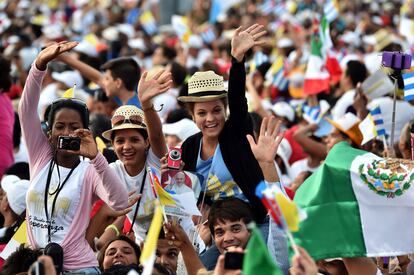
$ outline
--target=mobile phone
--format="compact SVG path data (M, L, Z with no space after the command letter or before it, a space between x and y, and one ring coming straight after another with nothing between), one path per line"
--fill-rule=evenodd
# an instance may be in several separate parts
M242 269L243 265L243 263L244 253L236 252L226 252L225 255L224 267L225 269L234 270Z
M176 170L180 169L181 163L181 158L182 150L179 148L171 148L168 153L167 164L168 168L172 169L176 169Z
M38 261L36 261L30 268L30 273L34 275L45 275L44 266L42 262Z
M382 64L384 67L388 67L397 70L409 69L411 66L411 62L412 58L411 55L406 54L399 52L383 52L382 57Z
M59 136L58 139L58 149L70 150L74 151L78 151L80 148L81 143L81 139L79 137L63 136Z

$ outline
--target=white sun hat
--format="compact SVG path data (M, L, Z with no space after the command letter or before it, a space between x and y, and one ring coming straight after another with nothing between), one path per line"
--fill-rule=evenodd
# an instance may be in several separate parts
M15 214L20 215L25 211L26 207L26 194L29 187L30 182L27 180L22 180L18 177L14 175L5 175L1 181L1 188L5 191L8 202L11 208Z
M163 131L165 135L174 135L178 137L181 141L184 141L189 137L199 132L200 132L200 130L193 121L187 118L185 118L181 120L174 123L166 124L163 125Z

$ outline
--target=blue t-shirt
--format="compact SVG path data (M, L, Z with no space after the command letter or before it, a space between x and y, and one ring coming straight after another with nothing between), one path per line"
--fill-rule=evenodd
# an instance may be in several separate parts
M197 159L196 169L197 173L201 174L204 178L202 183L201 190L206 192L206 195L215 201L221 198L236 197L243 200L247 202L247 199L242 192L242 191L233 179L232 176L224 162L220 148L220 145L218 145L213 156L207 160L201 160L201 142L200 140L200 148Z
M139 101L138 97L136 93L134 93L134 96L129 99L126 103L127 104L123 104L121 100L117 97L114 98L115 102L119 105L117 106L128 105L133 105L141 109L141 105Z

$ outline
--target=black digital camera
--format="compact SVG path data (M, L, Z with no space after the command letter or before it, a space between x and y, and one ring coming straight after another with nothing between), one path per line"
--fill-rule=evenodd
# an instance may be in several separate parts
M51 257L53 261L56 271L57 274L61 274L63 270L63 260L64 256L63 249L59 244L52 242L51 242L47 244L43 251L43 254Z
M60 149L76 151L80 150L81 140L79 137L61 136L59 136L58 141L58 149Z

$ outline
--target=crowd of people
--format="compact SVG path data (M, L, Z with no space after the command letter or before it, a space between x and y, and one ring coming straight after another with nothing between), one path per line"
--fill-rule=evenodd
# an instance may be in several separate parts
M261 233L271 259L283 274L414 274L414 258L409 254L376 255L369 257L312 258L312 251L289 242L286 230L274 221L255 190L261 181L276 187L288 200L295 200L295 195L323 165L338 143L406 164L413 158L412 138L414 113L412 101L404 100L404 81L400 71L382 67L382 52L414 54L414 1L335 1L303 0L293 1L247 0L218 1L128 0L16 1L0 0L0 176L1 180L0 229L0 274L38 274L40 264L45 274L141 274L143 270L140 259L158 200L154 187L153 170L169 179L169 184L161 183L169 194L193 193L201 216L167 217L158 238L152 274L242 274L243 266L233 270L225 269L225 254L232 252L243 254L252 235L251 224L255 223ZM380 121L384 131L367 138L368 127L363 122L379 108L382 115ZM24 225L28 241L6 255L15 234ZM168 154L173 147L179 156L176 164Z

